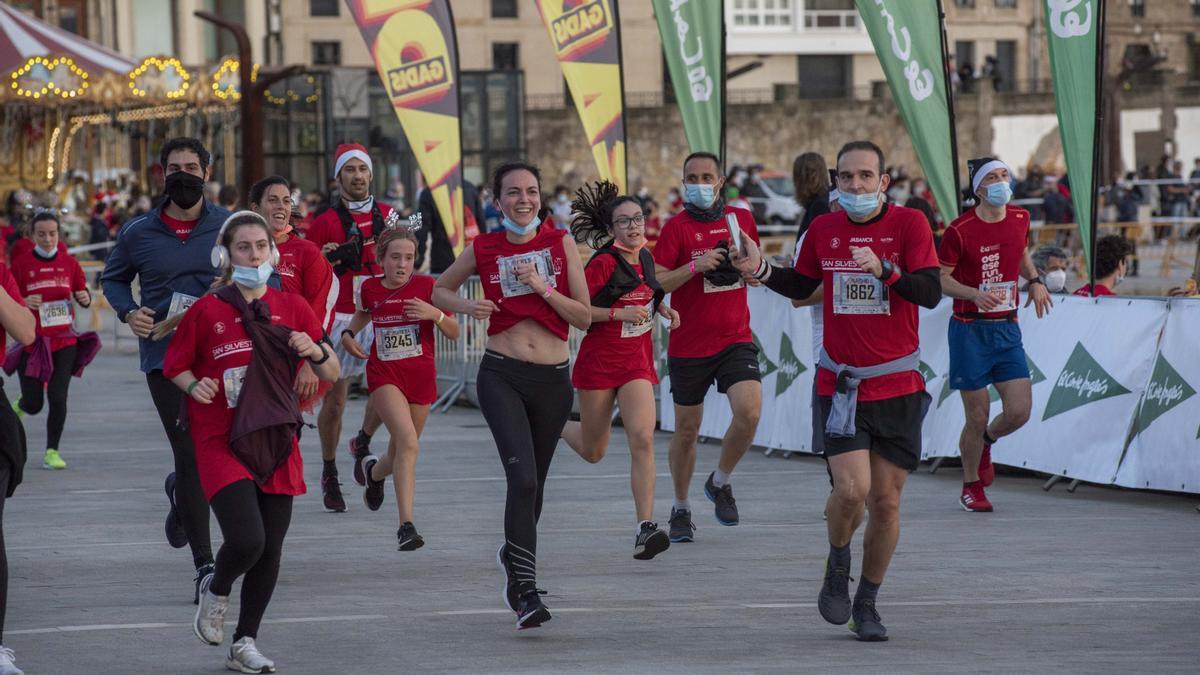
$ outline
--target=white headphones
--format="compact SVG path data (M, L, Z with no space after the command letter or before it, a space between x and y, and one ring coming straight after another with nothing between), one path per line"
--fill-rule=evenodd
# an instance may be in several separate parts
M222 244L225 231L234 220L239 220L244 217L249 216L260 221L267 231L272 253L270 261L273 267L278 267L280 260L280 255L273 237L270 232L270 227L264 218L259 214L250 210L243 210L231 214L222 225L211 253L211 261L214 268L221 269L230 262L230 255L227 247Z

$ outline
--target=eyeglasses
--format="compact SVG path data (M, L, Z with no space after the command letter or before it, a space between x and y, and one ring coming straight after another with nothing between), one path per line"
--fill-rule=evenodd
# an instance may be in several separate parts
M644 226L646 221L644 214L639 214L631 217L622 217L614 219L613 224L616 229L627 230L634 226Z

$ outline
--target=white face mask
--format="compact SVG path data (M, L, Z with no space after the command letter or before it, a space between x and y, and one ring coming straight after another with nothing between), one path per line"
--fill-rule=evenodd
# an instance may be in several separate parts
M1046 273L1044 277L1047 290L1056 293L1065 290L1066 270L1055 270Z

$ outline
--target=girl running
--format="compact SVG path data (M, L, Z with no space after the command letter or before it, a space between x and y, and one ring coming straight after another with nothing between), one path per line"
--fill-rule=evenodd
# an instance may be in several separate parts
M496 556L505 574L504 601L517 615L517 629L534 628L551 618L536 589L536 531L549 466L572 404L573 394L568 369L568 339L570 326L586 331L591 322L586 283L575 245L567 245L567 232L542 225L539 169L529 164L515 161L497 167L492 184L495 205L503 213L503 231L479 235L440 277L433 292L434 305L488 322L486 350L477 377L478 401L497 446L506 477L505 539ZM458 296L458 289L473 273L480 277L484 299L471 300Z
M72 256L59 248L60 224L57 216L48 210L35 214L32 226L33 247L13 259L13 273L18 282L27 307L33 311L37 323L35 343L6 358L6 370L19 372L21 393L13 407L19 415L39 413L47 400L46 441L43 469L61 470L67 467L58 450L66 419L68 392L72 375L80 375L100 347L98 336L93 332L78 335L73 328L75 302L86 308L92 303L82 267Z
M591 326L580 346L571 379L580 396L580 422L568 422L561 437L586 461L597 464L605 455L610 438L613 403L618 402L631 453L631 482L636 514L634 558L647 560L670 547L669 536L652 521L655 482L654 437L656 414L653 385L658 383L653 354L652 331L655 313L665 317L673 329L679 325L679 314L661 302L665 292L656 280L652 255L646 250L646 218L636 198L618 194L616 185L606 181L579 191L572 205L575 216L571 228L574 237L597 250L584 271L591 302Z
M274 662L262 655L255 643L260 623L278 578L283 541L290 523L293 497L304 493L303 466L294 431L301 418L293 383L303 357L322 381L336 381L341 370L331 348L322 343L323 330L304 297L269 288L266 284L279 257L266 220L251 211L240 211L226 219L212 254L220 273L211 290L179 318L165 320L154 331L162 334L178 326L165 355L164 374L188 394L187 413L201 485L221 528L225 540L216 557L215 570L201 581L201 598L194 622L194 633L206 644L220 645L224 638L224 617L235 578L244 575L239 618L225 667L247 673L275 672ZM243 434L232 434L250 419L278 411L287 421L264 430L291 429L277 443L259 442L247 448ZM254 397L254 408L248 412L237 409L243 388Z
M457 320L430 304L435 281L431 276L414 274L417 240L412 230L404 226L386 229L377 240L376 253L383 269L383 277L370 278L363 282L360 293L361 305L340 337L345 350L356 358L367 359L366 374L372 404L379 413L391 437L387 455L381 459L369 454L360 461L367 484L363 500L370 510L378 510L383 503L385 477L392 474L399 513L398 550L411 552L425 543L412 524L415 486L415 467L419 450L419 438L437 395L434 337L435 327L450 339L457 339L459 331ZM370 321L376 334L369 354L354 338Z

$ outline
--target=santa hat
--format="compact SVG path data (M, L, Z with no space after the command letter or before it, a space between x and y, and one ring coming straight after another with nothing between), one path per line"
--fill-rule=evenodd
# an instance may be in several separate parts
M973 195L978 189L983 179L992 171L999 169L1003 169L1007 170L1011 178L1013 172L1009 166L1003 161L989 157L984 157L978 159L968 160L968 170L971 182L971 191Z
M359 159L365 163L369 171L373 172L372 161L365 147L359 144L339 144L336 150L333 177L336 179L344 165L351 159Z

